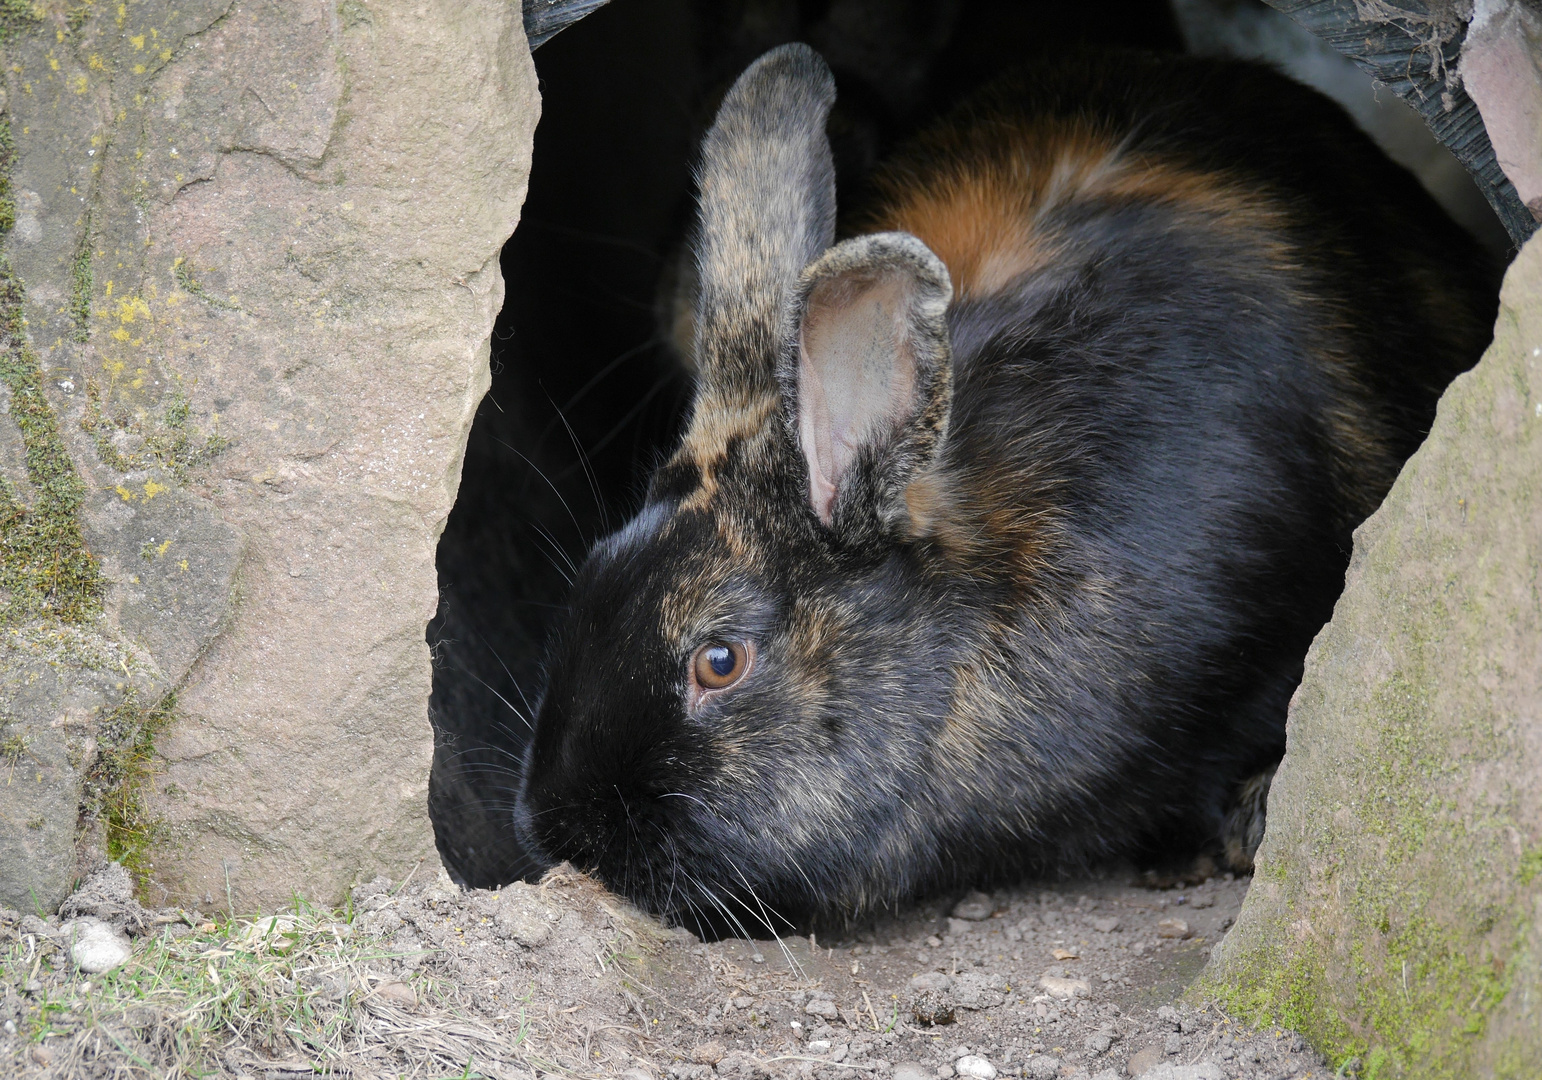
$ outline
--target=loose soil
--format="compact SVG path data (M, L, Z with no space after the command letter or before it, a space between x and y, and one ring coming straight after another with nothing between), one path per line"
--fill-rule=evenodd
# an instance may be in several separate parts
M27 1077L301 1076L530 1078L540 1076L655 1078L922 1078L954 1076L1166 1080L1327 1080L1332 1070L1292 1031L1250 1029L1211 1005L1188 1005L1179 999L1239 910L1248 881L1218 878L1185 888L1153 889L1120 875L945 898L834 939L793 937L701 942L687 930L665 928L573 870L558 869L537 885L516 884L497 892L460 890L445 877L394 884L382 879L359 886L342 912L300 907L265 919L208 918L200 913L135 911L90 879L72 910L138 931L131 960L105 976L76 970L60 920L0 912L0 1072Z

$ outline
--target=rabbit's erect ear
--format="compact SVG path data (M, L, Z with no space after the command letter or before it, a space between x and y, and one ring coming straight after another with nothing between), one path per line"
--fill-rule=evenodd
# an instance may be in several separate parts
M835 246L804 271L794 296L792 341L781 364L781 378L809 476L809 500L821 522L860 530L862 521L888 528L904 513L904 488L919 471L934 462L945 435L951 403L951 359L945 316L953 292L947 270L937 256L918 239L906 233L884 233L854 238Z
M809 46L789 43L764 54L743 73L728 92L703 143L699 172L700 212L696 242L697 266L694 353L706 389L732 395L739 391L772 391L784 306L801 270L831 244L835 218L834 169L824 125L835 97L835 83L826 63Z

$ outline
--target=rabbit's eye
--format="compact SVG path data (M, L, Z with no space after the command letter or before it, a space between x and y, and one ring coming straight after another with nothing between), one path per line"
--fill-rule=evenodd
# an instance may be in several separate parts
M725 689L742 679L750 664L750 654L746 644L738 642L713 642L699 647L692 661L692 672L695 683L704 691L709 691Z

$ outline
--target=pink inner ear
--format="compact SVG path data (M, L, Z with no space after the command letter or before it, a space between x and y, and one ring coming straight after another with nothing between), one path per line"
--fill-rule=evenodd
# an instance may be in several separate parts
M809 470L810 502L821 522L828 525L832 522L836 486L826 469L833 460L830 417L824 385L817 368L810 362L807 350L800 347L799 392L799 435Z
M798 397L800 442L809 468L811 505L822 522L830 525L838 487L863 446L884 442L914 411L915 357L907 332L909 310L915 299L914 284L904 270L849 272L820 283L810 291L801 326Z

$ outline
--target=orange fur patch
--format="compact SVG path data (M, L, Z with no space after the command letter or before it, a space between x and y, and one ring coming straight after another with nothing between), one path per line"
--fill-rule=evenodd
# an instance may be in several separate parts
M898 230L918 236L945 262L959 299L977 298L999 291L1024 274L1053 263L1062 243L1049 216L1073 204L1130 200L1177 207L1202 216L1221 229L1258 230L1261 238L1281 223L1280 213L1238 178L1122 151L1116 138L1084 122L1003 118L1000 124L958 132L941 129L924 144L927 166L897 170L878 178L884 202L862 222L860 232Z

